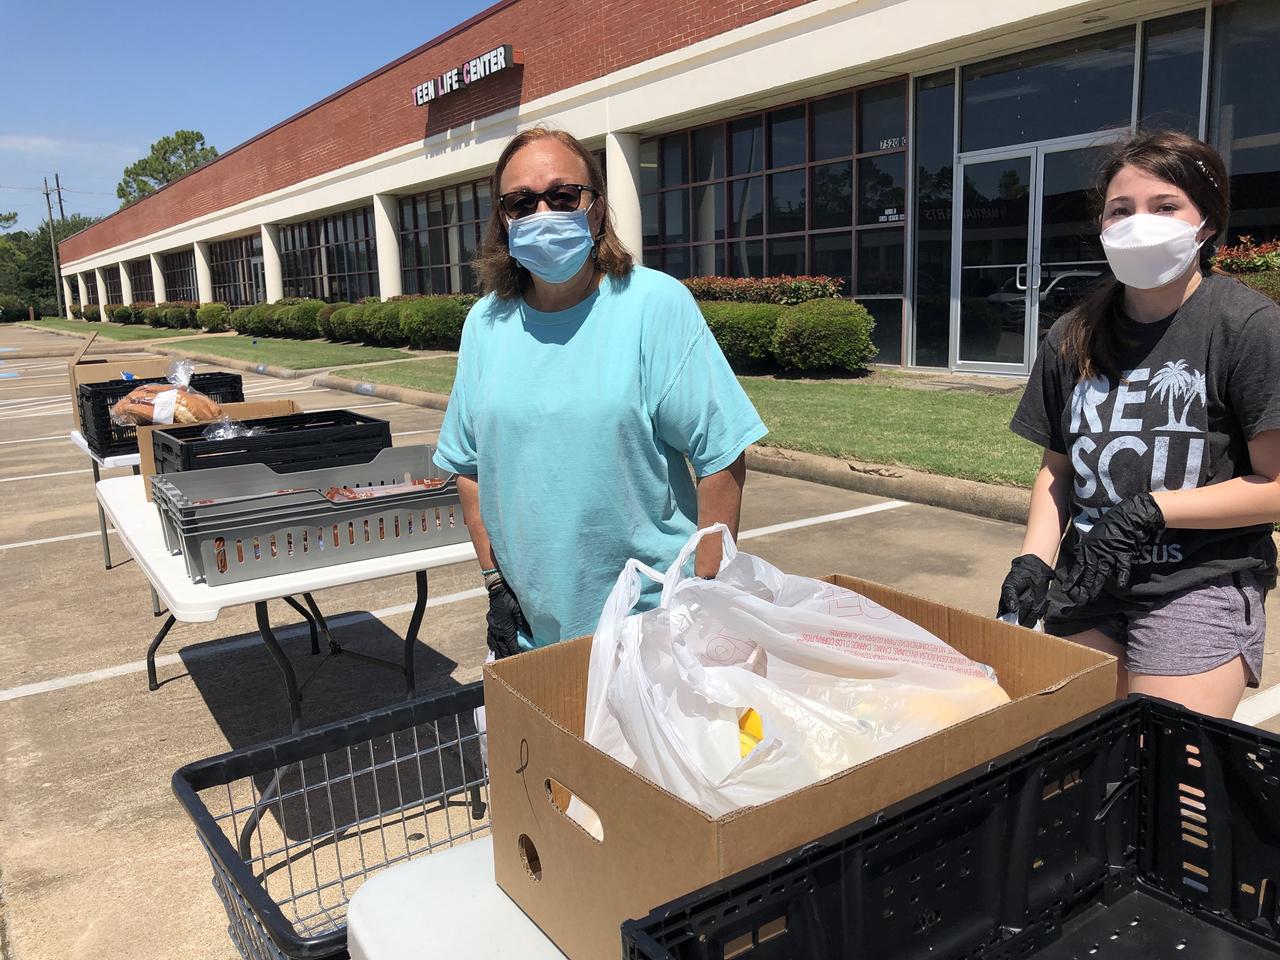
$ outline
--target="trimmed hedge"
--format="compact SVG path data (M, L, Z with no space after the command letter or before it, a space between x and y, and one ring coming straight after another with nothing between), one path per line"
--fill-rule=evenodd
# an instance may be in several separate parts
M229 327L231 312L229 305L219 302L201 304L196 313L196 321L199 326L211 333L225 332Z
M100 320L101 312L100 306L96 304L86 304L82 308L83 319L90 322L97 322Z
M331 322L332 314L338 310L352 305L346 301L323 304L317 314L317 323L319 327L321 336L332 341L337 341Z
M81 304L73 302L71 305L71 313L73 318L78 319L83 319L83 309Z
M776 304L723 302L710 301L698 304L713 335L731 366L737 372L768 367L774 360L773 344L778 319L787 308Z
M842 278L819 276L778 276L762 278L699 277L683 280L684 284L698 301L721 301L793 305L816 299L829 299L838 297L844 282Z
M774 342L774 353L782 368L798 372L862 371L877 353L871 337L875 322L865 308L856 303L839 299L811 301L788 308L778 318Z
M120 324L132 324L134 321L134 308L130 305L120 304L122 305L115 305L109 309L109 319L113 322Z
M400 334L409 347L416 349L438 349L455 350L459 347L464 321L476 298L461 296L436 296L409 300L403 304L400 314Z
M29 319L28 308L19 298L9 295L0 295L0 322L13 322ZM37 310L37 317L43 315L41 311Z

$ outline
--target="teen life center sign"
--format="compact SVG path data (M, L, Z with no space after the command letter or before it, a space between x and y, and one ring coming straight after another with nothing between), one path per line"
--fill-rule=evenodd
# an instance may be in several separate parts
M475 82L512 67L522 62L522 54L507 44L488 51L432 79L418 85L411 90L414 105L423 106L438 98L466 88Z

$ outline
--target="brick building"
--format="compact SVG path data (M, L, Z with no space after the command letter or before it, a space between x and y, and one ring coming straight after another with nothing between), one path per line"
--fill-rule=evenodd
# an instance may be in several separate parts
M1216 143L1228 161L1235 204L1231 233L1280 235L1280 101L1259 77L1275 76L1274 51L1280 48L1280 2L1260 0L506 0L219 157L215 161L63 242L60 253L68 303L182 299L240 304L300 295L332 300L470 289L470 261L489 211L488 173L509 136L538 122L571 131L604 156L610 202L621 236L645 263L678 275L837 275L875 317L882 362L1017 374L1027 372L1040 334L1107 269L1084 201L1087 178L1105 145L1139 126L1178 127Z

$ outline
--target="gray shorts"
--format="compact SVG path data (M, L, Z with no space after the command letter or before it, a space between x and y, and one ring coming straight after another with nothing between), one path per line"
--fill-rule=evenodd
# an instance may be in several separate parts
M1241 656L1249 670L1249 687L1259 686L1265 645L1265 591L1261 590L1252 572L1223 576L1166 597L1151 608L1111 614L1046 620L1045 629L1052 634L1065 637L1094 628L1125 647L1125 667L1133 674L1160 676L1184 676L1204 673Z

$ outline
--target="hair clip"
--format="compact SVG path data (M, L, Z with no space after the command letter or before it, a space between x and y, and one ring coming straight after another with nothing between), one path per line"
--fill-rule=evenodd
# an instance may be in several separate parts
M1200 169L1205 176L1216 189L1219 185L1218 182L1210 172L1208 168L1204 162L1196 158L1193 163Z

